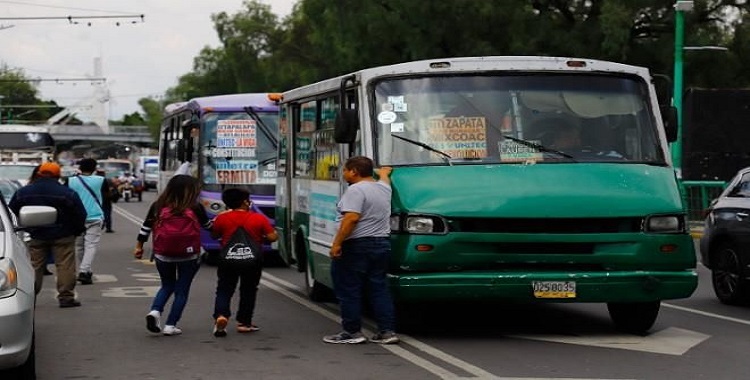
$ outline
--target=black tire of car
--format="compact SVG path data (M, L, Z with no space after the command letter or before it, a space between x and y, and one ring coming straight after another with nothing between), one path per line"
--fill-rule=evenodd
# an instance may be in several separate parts
M747 304L750 300L750 283L742 277L742 271L743 265L739 253L734 244L728 243L722 243L712 254L712 268L711 273L712 285L715 293L720 302L729 305L734 305Z
M660 301L652 301L650 302L640 302L608 303L607 306L610 316L616 328L621 331L632 334L645 336L654 324L658 315L660 307Z
M35 337L36 336L32 335L32 345L28 356L26 361L20 366L6 371L0 371L0 378L4 380L36 380L35 346Z

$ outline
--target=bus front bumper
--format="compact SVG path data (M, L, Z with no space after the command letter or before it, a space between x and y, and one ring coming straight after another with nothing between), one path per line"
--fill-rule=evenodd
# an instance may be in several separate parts
M418 273L412 274L405 273L389 274L389 278L393 295L397 301L426 301L449 300L505 300L539 302L642 302L661 300L687 298L693 293L697 286L698 276L694 270L682 271L635 271L568 273L553 272L537 273L495 272ZM574 283L574 293L569 291L564 294L534 294L534 282L559 283Z

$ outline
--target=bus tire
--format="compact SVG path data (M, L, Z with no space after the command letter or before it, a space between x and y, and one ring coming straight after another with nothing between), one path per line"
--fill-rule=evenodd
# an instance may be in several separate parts
M201 256L202 261L207 265L212 266L217 266L218 264L219 251L217 250L206 250Z
M658 315L660 307L660 301L652 301L648 302L614 303L607 303L608 310L611 318L618 330L628 333L643 336L647 335L648 331L654 324Z
M314 302L328 302L334 300L333 291L329 288L314 279L312 272L313 266L308 262L307 269L305 272L305 283L306 293L309 299Z

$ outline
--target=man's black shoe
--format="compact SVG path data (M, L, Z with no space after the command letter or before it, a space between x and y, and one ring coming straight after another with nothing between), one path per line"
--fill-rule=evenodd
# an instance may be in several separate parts
M62 308L66 308L77 307L81 306L81 302L77 300L73 299L69 300L63 300L59 301L59 307Z
M108 229L104 232L109 233L114 233L115 231L111 229Z
M81 272L78 274L77 281L79 282L83 285L89 285L93 283L93 276L92 272Z

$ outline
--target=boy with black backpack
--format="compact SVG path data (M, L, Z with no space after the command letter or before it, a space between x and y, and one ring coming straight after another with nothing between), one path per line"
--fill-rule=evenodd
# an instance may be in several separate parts
M262 272L262 244L264 240L271 242L278 240L278 236L265 215L252 211L249 191L239 188L230 188L223 191L222 199L228 210L218 215L214 220L211 236L221 239L221 251L217 271L218 279L216 293L214 315L215 322L213 333L216 337L226 337L226 328L231 312L230 308L231 300L238 283L240 284L240 299L236 318L237 322L237 332L246 333L260 330L252 322L258 286Z

